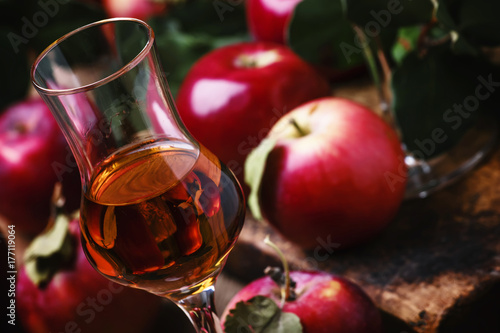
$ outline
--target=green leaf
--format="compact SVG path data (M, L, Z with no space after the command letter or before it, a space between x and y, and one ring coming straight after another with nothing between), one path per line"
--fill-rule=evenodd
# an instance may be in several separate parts
M301 333L303 330L299 317L292 313L282 312L275 302L267 297L261 296L257 296L249 300L237 303L234 309L230 310L225 322L225 333L253 332L258 333Z
M376 29L384 30L390 28L395 28L420 24L428 22L431 18L434 10L434 7L431 0L420 0L416 1L408 0L344 0L346 12L348 19L360 26L365 30Z
M74 252L74 248L69 231L69 218L62 214L57 216L52 227L34 239L25 252L24 257L26 273L35 285L40 286L45 286L63 265L65 265L73 258Z
M405 56L410 52L417 48L417 44L422 28L421 26L414 26L410 27L404 27L398 30L397 40L392 49L392 56L396 63L400 64Z
M290 46L297 54L310 63L317 65L327 65L339 69L348 69L363 63L363 56L361 50L355 46L355 35L350 22L345 18L341 0L303 0L296 7L291 21L289 25L288 37Z
M259 203L259 193L262 179L265 169L267 158L277 143L277 139L275 138L266 137L265 139L261 141L257 147L250 152L245 161L245 181L249 186L251 191L249 195L248 202L249 207L253 215L257 219L262 219L262 215Z
M437 5L436 16L439 21L444 27L452 32L453 42L453 48L456 54L465 54L476 55L480 53L481 47L494 47L500 45L500 21L498 18L500 11L500 2L496 1L456 0L437 0Z
M497 73L493 73L492 68L472 57L457 56L451 50L448 43L428 50L426 55L422 57L415 51L408 54L398 68L393 72L392 85L394 97L394 111L403 135L403 140L409 150L417 152L427 158L435 156L455 145L482 111L488 110L496 95L488 89L499 90L497 85L500 79ZM484 85L485 80L493 82L489 88ZM488 97L479 97L479 93Z

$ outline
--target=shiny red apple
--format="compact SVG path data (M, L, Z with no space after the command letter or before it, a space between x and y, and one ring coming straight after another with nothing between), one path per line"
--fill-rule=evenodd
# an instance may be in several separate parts
M392 128L368 108L346 99L332 97L315 100L296 108L279 120L267 137L277 142L265 160L264 171L258 192L258 201L263 216L290 240L305 248L314 248L320 239L327 239L343 248L349 247L368 240L381 231L396 214L403 198L406 181L406 171L404 156L398 136ZM259 153L258 148L247 160L247 167Z
M293 313L299 317L304 333L330 333L334 332L351 333L382 333L382 327L380 313L371 300L359 286L341 277L322 272L302 271L292 271L289 276L296 284L295 289L295 297L285 302L282 311L286 313ZM249 300L256 296L264 296L273 300L279 305L281 301L280 287L269 277L263 277L247 285L234 296L228 304L222 316L223 327L227 321L227 316L238 302ZM253 320L258 321L257 316L250 316L236 319L242 324L241 332L249 331L245 324L252 325Z
M12 224L16 225L17 233L35 234L41 231L46 226L50 213L50 201L56 182L62 182L68 210L71 211L79 207L81 189L78 169L64 137L49 109L40 98L35 98L12 105L0 115L0 215Z
M192 67L180 88L177 99L177 104L180 116L191 133L204 145L222 160L242 182L244 161L247 155L265 136L277 120L284 114L295 107L312 99L330 94L330 89L326 81L316 73L313 68L284 46L271 43L248 42L231 45L217 49L204 56Z
M288 26L290 19L297 4L303 0L247 0L246 6L247 23L251 34L255 40L273 42L284 44L286 43Z

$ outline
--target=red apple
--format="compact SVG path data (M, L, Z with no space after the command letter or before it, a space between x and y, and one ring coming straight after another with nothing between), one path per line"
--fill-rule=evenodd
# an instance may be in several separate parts
M293 313L299 317L304 333L330 333L334 332L351 333L382 333L380 312L360 287L343 278L322 272L302 271L291 271L290 278L296 283L295 290L296 298L285 302L282 311L286 313ZM247 301L256 296L264 296L274 300L277 305L281 303L280 287L269 277L263 277L247 285L234 296L228 304L222 316L222 322L224 327L230 310L235 308L236 304L241 301ZM247 318L237 318L243 324L247 323L251 325L253 320L259 321L254 315ZM242 326L241 332L247 332Z
M312 101L293 110L278 121L269 134L267 139L277 141L264 162L263 176L256 193L262 215L286 237L304 248L316 247L319 238L327 238L345 248L365 241L375 236L389 223L396 213L403 198L406 181L406 172L404 156L398 136L385 122L369 109L350 100L332 97ZM247 160L247 166L250 167L260 150L256 149ZM258 207L254 212L259 215Z
M314 69L283 45L262 43L241 43L220 48L204 56L192 67L180 88L177 99L179 114L190 132L204 145L222 160L235 173L241 182L243 178L243 167L246 156L265 136L275 122L285 113L297 106L312 99L330 94L330 89L326 81L316 73Z
M80 178L78 169L64 137L46 104L38 97L12 105L0 117L0 215L15 225L18 233L36 234L46 226L50 212L50 202L55 183L61 180L68 203L68 210L78 209L80 198Z
M109 17L130 17L137 18L142 20L146 20L153 16L162 14L166 11L167 5L167 1L157 0L103 0L103 5L105 10Z
M33 280L32 275L28 275L29 258L17 277L16 294L16 306L20 321L27 332L33 333L66 332L98 333L111 332L145 332L152 322L159 311L160 303L160 298L146 292L122 286L110 281L101 275L90 265L81 247L78 220L74 220L64 226L65 221L57 221L55 225L50 231L58 230L49 236L52 237L34 251L30 248L25 252L31 255L41 255L37 259L38 263L34 264L41 274L48 271L47 276L41 276L44 280ZM49 256L47 246L52 246L64 237L68 237L68 241L61 242L62 246L56 249ZM57 233L67 233L61 239Z
M298 3L303 0L247 0L246 4L247 22L250 32L255 40L273 42L284 44L286 43L288 26L291 16Z

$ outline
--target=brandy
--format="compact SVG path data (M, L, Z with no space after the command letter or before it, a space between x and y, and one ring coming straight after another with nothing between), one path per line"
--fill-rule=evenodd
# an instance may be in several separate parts
M118 282L160 294L174 294L201 284L215 275L222 266L242 227L244 215L244 203L239 186L231 172L212 154L203 147L196 147L188 143L163 139L155 139L119 150L95 167L90 183L84 190L84 197L81 212L81 228L83 232L83 246L92 265L104 275Z

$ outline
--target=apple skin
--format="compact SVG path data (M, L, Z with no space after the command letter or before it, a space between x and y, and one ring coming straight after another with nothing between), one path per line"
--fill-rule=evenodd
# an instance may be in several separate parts
M65 332L99 333L112 332L144 332L151 324L160 309L162 299L144 291L122 286L110 281L97 272L89 263L81 247L79 221L74 219L69 226L70 234L73 242L75 254L72 262L59 270L45 287L37 287L29 278L24 267L20 270L16 285L16 303L18 314L23 326L27 332L34 333Z
M72 154L62 133L46 104L39 98L34 98L11 105L0 117L0 185L0 214L10 223L15 224L18 232L30 235L37 234L46 227L50 213L51 199L55 184L61 179L63 186L63 192L67 202L66 210L71 211L78 209L81 195L80 175ZM65 166L67 170L58 174L54 168L54 163Z
M246 0L246 8L247 24L250 32L254 39L258 41L262 41L273 42L282 44L286 44L288 25L293 12L298 3L303 0Z
M263 216L287 238L302 247L311 249L318 246L318 238L335 242L342 248L354 246L375 236L390 222L397 212L403 198L406 184L406 167L404 163L404 154L398 137L394 130L368 108L347 99L331 97L312 101L293 110L282 118L272 129L268 136L277 138L277 144L268 156L259 193L259 200ZM307 133L302 137L292 124L292 119Z
M286 47L278 44L259 42L246 42L219 48L209 53L196 62L187 75L181 86L176 100L180 117L193 136L217 156L234 172L241 184L243 184L243 166L247 155L265 136L277 120L285 113L301 104L319 97L330 95L330 86L315 70Z
M299 317L304 333L329 333L333 332L352 333L382 333L382 326L380 312L360 287L342 277L335 276L324 272L302 271L291 271L290 278L297 283L296 289L297 299L292 301L288 301L284 304L283 311L293 313ZM230 309L233 309L238 302L248 300L258 295L266 296L272 299L279 305L281 300L278 286L271 278L266 276L250 283L237 293L228 304L221 318L223 326Z

